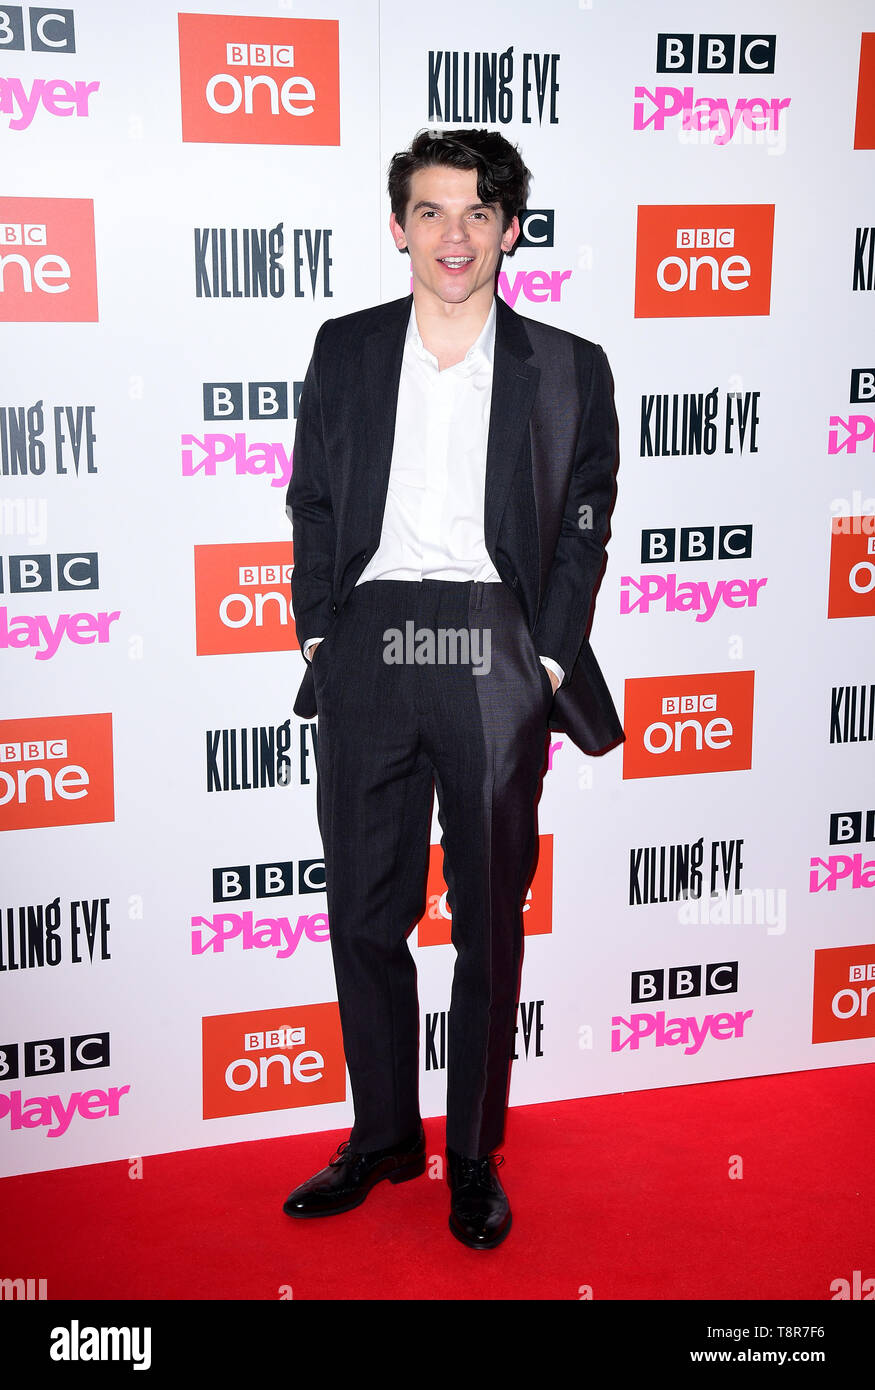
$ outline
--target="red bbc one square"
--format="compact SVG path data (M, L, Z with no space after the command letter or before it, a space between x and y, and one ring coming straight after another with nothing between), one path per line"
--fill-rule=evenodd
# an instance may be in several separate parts
M339 24L337 20L186 14L178 15L183 142L328 146L340 144L339 93Z
M242 1115L339 1102L346 1100L346 1066L338 1006L334 1001L202 1018L203 1068L203 1119Z
M875 532L872 528L873 518L870 514L856 517L833 517L832 522L829 586L828 618L875 616Z
M0 720L0 831L110 822L115 818L112 713L100 713Z
M98 322L98 308L93 200L83 199L0 197L0 322Z
M769 315L775 205L749 205L706 205L640 206L638 210L634 317L642 318L707 317Z
M293 560L292 542L254 542L194 546L197 655L207 655L299 650L296 629L290 611L290 584L287 575Z
M875 943L856 946L815 950L812 1040L814 1044L851 1039L875 1037Z
M752 758L754 671L723 672L628 679L625 684L623 779L684 775L750 769Z

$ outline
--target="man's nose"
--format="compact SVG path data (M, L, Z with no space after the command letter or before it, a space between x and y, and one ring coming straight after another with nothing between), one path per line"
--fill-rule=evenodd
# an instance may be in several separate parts
M444 230L444 239L455 243L461 241L467 240L468 236L468 227L463 217L456 219L448 218Z

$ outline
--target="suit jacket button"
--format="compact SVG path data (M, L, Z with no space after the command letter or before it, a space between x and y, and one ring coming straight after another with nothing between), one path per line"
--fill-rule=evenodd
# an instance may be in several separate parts
M337 604L333 602L332 607L332 613L335 614L337 613Z

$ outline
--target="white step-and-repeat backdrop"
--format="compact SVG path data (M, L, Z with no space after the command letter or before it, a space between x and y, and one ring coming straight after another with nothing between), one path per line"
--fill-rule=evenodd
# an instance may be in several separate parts
M171 6L77 0L74 9L19 4L0 7L0 475L2 490L0 797L0 1133L5 1174L348 1126L352 1120L335 997L315 800L318 728L290 712L303 667L288 608L292 539L284 508L300 386L322 321L409 292L409 265L388 236L387 160L422 128L492 127L518 143L535 177L521 246L503 265L498 292L517 310L602 343L614 369L622 446L618 506L591 639L628 731L624 747L594 760L555 734L540 807L541 855L528 906L511 1105L873 1060L875 1028L875 457L875 36L868 4L732 3L571 0L479 5L446 0L432 18L397 0ZM421 981L423 1114L443 1114L451 949L436 829L427 914L411 938Z

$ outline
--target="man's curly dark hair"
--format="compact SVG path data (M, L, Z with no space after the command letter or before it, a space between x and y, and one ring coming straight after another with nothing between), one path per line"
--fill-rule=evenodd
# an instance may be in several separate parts
M424 130L416 136L409 150L394 154L389 166L388 187L392 211L402 228L410 195L410 177L421 169L438 166L477 171L477 195L481 202L501 205L504 231L515 217L521 215L527 204L531 174L523 162L519 150L500 134L486 129L450 131Z

